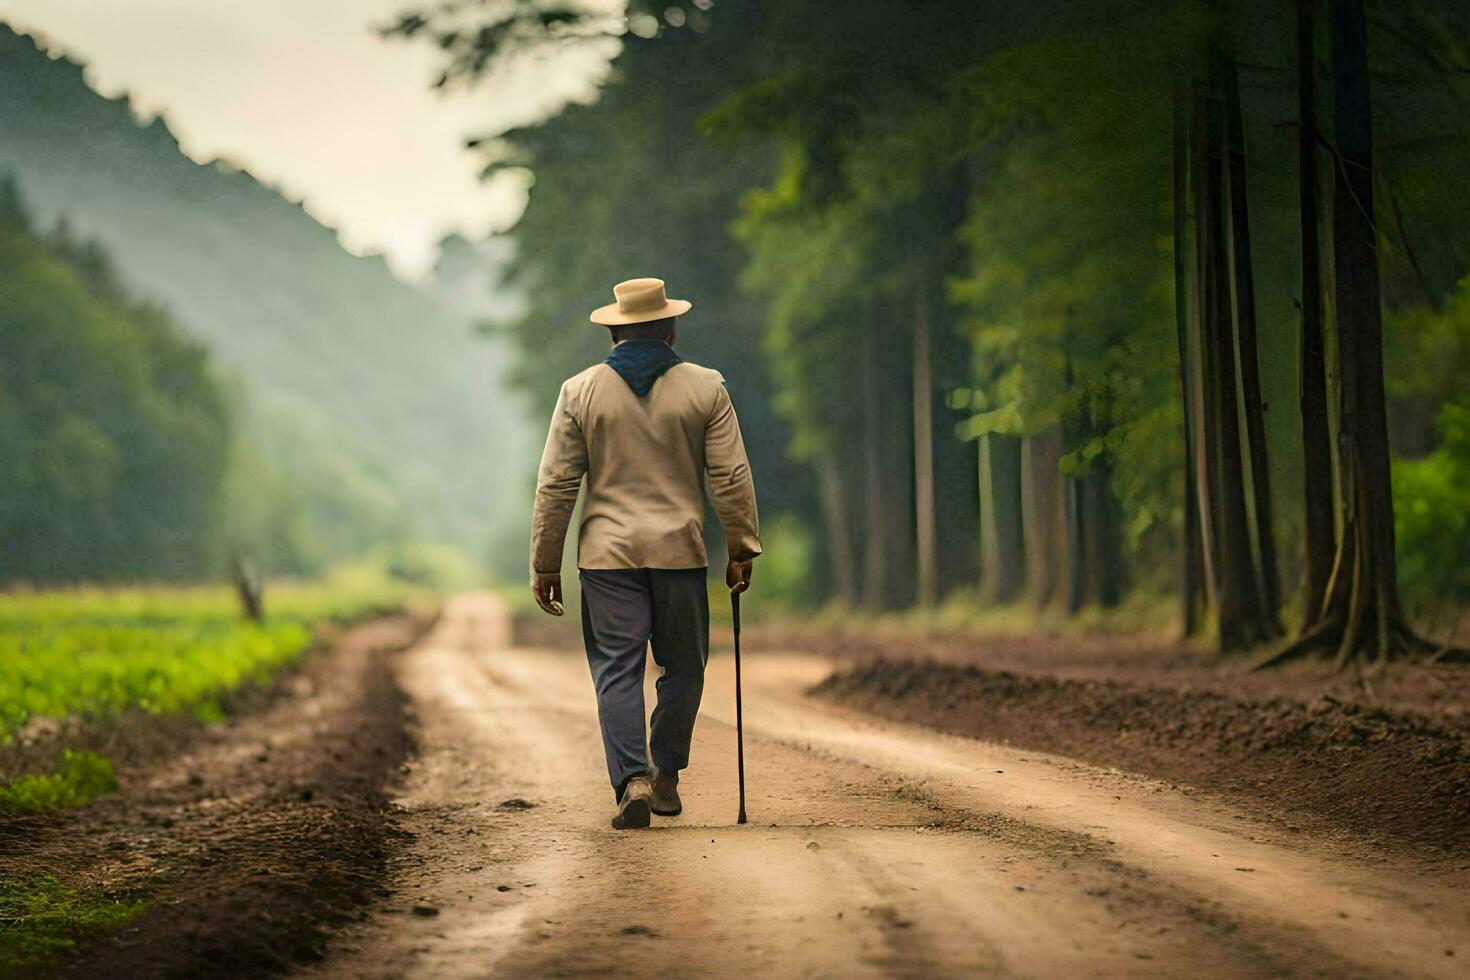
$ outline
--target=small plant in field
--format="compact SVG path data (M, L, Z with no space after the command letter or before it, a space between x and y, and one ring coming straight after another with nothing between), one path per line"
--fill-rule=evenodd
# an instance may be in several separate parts
M44 967L59 953L72 947L84 935L117 928L142 909L142 903L87 896L50 875L32 878L0 874L0 976L20 976Z
M118 785L112 765L106 758L94 752L68 750L64 752L61 770L54 774L24 776L0 787L0 811L21 814L41 813L67 807L84 805L99 797L117 791Z

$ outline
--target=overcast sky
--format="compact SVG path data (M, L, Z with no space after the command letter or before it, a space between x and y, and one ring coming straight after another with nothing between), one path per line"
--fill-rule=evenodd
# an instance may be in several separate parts
M524 182L511 173L485 184L478 179L478 158L462 148L465 137L529 121L570 99L590 98L617 43L611 41L512 70L490 87L447 95L431 92L437 53L428 43L380 40L371 29L390 20L412 0L0 0L0 18L88 65L91 84L107 96L128 92L145 116L162 112L186 152L200 162L224 157L300 199L319 220L340 230L344 245L356 252L383 251L398 272L412 278L432 264L436 241L452 230L474 238L510 226L525 204ZM619 8L621 0L593 0Z

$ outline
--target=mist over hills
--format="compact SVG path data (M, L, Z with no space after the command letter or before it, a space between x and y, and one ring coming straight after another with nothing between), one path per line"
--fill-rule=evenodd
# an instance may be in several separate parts
M354 469L353 479L375 482L403 505L408 532L453 542L480 559L492 529L519 519L530 440L520 404L503 381L508 353L502 342L475 334L475 321L508 309L511 301L494 293L494 264L503 261L503 249L455 241L455 258L433 282L411 286L394 277L381 257L354 257L341 247L334 232L250 174L223 164L197 164L186 156L162 119L140 124L125 98L107 99L89 88L79 63L50 57L30 39L0 24L0 173L13 173L39 226L65 222L73 235L101 242L131 290L166 307L183 328L207 345L218 367L243 379L257 408L245 424L295 425L310 438L260 440L291 457L273 460L283 470L309 465L313 442Z

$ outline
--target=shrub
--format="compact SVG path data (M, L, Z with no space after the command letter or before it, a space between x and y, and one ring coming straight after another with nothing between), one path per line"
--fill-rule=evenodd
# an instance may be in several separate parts
M0 787L0 810L20 814L47 812L67 807L84 805L99 797L116 791L118 786L112 765L106 758L95 753L69 750L64 751L62 769L54 774L24 776Z

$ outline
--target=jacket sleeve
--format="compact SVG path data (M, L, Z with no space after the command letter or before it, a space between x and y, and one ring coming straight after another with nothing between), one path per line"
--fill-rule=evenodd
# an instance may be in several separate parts
M539 466L532 522L531 547L531 573L556 574L560 572L566 536L583 477L587 470L588 460L584 435L574 412L567 384L563 384L553 414L545 448Z
M713 409L706 427L705 442L705 460L710 494L717 514L725 530L729 557L734 560L749 560L761 554L756 498L752 475L734 407L725 386L719 384Z

